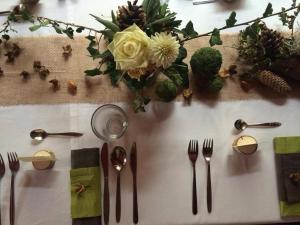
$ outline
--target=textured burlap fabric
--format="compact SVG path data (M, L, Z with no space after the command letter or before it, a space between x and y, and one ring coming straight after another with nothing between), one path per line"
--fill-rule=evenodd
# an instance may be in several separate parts
M131 93L121 81L117 88L111 86L110 81L107 76L85 77L84 72L87 69L91 69L97 66L98 62L89 57L86 49L88 42L84 37L78 36L73 40L60 36L51 36L47 37L35 37L17 38L11 41L18 43L23 51L13 64L7 63L4 55L6 51L2 46L0 50L0 66L4 72L4 75L0 77L0 105L33 104L77 103L99 103L123 101L127 101L133 97ZM265 91L265 88L255 88L245 93L241 88L237 78L227 79L225 86L218 96L210 96L204 93L197 91L193 79L192 74L190 74L192 86L194 90L194 100L216 99L217 100L235 100L260 98L275 99L280 97L271 91ZM241 71L241 67L238 61L237 51L233 47L236 42L237 35L225 35L222 37L223 45L216 48L220 49L223 55L223 62L222 67L225 68L232 64L238 65L238 70ZM208 38L204 37L185 43L188 52L188 56L186 60L188 64L192 53L199 48L208 46ZM49 76L44 80L40 79L39 74L34 72L33 63L36 59L50 70ZM74 96L67 91L67 82L72 79L77 85L77 92ZM71 55L66 61L62 54L63 50L62 47L68 44L71 44L73 50ZM55 78L60 81L60 90L54 92L51 88L49 81ZM20 75L21 71L25 70L31 73L30 77L25 82ZM290 96L299 97L299 91L294 91ZM152 90L148 94L155 98ZM180 95L177 100L183 100ZM100 48L105 48L104 43Z

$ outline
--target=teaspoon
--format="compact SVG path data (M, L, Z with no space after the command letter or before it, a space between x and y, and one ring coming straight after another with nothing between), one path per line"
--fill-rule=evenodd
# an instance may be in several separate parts
M46 138L46 137L50 135L52 136L56 135L65 136L75 137L79 137L83 135L82 133L72 132L55 133L49 133L42 129L35 129L30 132L30 137L35 140L40 141L41 141Z
M111 161L112 165L117 172L117 182L116 201L116 221L119 222L120 222L121 212L121 201L120 182L120 173L123 168L126 164L127 161L126 156L126 152L124 148L120 146L116 146L111 154Z
M243 130L247 128L248 127L264 127L269 128L281 126L281 123L279 122L271 122L255 124L247 124L244 120L240 119L236 120L234 124L235 128L239 130Z

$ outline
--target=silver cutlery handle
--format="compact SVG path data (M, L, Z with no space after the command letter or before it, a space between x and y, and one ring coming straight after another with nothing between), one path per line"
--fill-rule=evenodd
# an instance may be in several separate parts
M133 181L133 220L134 224L137 224L138 222L138 209L137 194L137 186L136 177L134 174Z
M84 135L82 133L72 132L64 132L60 133L51 133L47 134L52 136L55 135L70 136L74 137L78 137Z
M211 178L210 165L210 161L208 161L207 166L208 167L207 172L207 208L209 213L211 213L212 209L212 197L211 182Z
M14 181L15 175L16 174L12 173L11 180L11 185L10 200L10 225L14 225L15 211L15 207L14 192Z
M269 122L267 123L253 124L248 125L248 127L276 127L281 126L281 123L279 122Z
M1 225L2 218L1 217L1 207L2 209L1 204L1 178L0 181L0 225Z
M120 184L120 172L118 172L117 179L117 186L116 201L116 220L118 224L120 222L121 212L121 199Z
M199 1L195 0L193 1L193 5L198 5L202 4L213 3L217 1L218 0L197 0Z
M197 192L196 181L196 177L195 164L193 164L193 186L192 207L193 213L195 216L198 212L197 201Z
M104 192L103 199L104 215L104 224L107 225L108 225L109 221L110 204L109 196L109 192L108 179L106 176L104 179Z

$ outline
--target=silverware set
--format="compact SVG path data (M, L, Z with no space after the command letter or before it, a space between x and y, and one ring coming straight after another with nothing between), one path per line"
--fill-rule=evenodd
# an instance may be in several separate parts
M202 152L202 154L206 163L207 167L207 189L206 193L207 199L207 210L210 214L211 213L212 209L212 199L211 180L211 176L210 163L213 151L213 139L205 139L203 143ZM198 213L197 198L196 171L195 166L198 156L198 141L196 140L190 140L188 147L188 152L189 160L191 161L193 169L193 181L192 202L192 211L194 215Z
M127 154L125 149L120 146L116 146L113 150L110 158L111 164L117 173L117 177L116 200L116 222L120 223L121 217L121 171L125 166L127 162ZM108 144L104 142L101 152L101 160L103 172L104 179L103 198L103 213L104 221L105 225L109 224L110 204L109 189L108 180L109 174L108 176L109 164L109 157ZM133 143L130 154L130 165L133 177L133 221L136 225L138 222L138 211L137 188L137 156L136 143Z
M14 182L15 184L15 178L18 171L20 167L19 159L18 158L17 153L13 152L9 152L8 154L7 152L8 157L9 167L11 171L11 180L10 199L10 208L9 212L10 218L10 225L14 225L15 213L15 194L14 196L15 190L14 192L15 188ZM2 156L0 153L0 182L3 177L5 173L5 164ZM1 219L2 221L1 214L1 203L0 206L0 225L1 225Z

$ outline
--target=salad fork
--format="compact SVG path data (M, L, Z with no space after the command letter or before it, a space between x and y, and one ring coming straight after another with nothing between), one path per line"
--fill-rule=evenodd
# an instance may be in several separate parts
M193 193L192 208L194 216L196 213L197 215L198 210L197 205L197 195L196 180L196 176L195 165L198 155L198 141L196 140L190 140L188 147L188 152L189 158L192 164L193 168Z
M205 139L203 143L203 146L202 153L207 165L207 209L210 214L212 210L212 198L211 181L210 163L210 162L213 151L213 139Z
M1 154L0 152L0 182L3 177L5 173L5 166L4 161ZM1 219L2 221L1 216L1 191L0 192L0 225L1 225ZM1 187L0 185L0 191L1 189ZM1 182L0 184L1 185Z
M14 225L15 213L15 208L14 191L14 184L16 173L18 172L20 165L19 160L17 154L18 153L13 152L11 153L7 153L8 157L9 165L9 167L11 171L11 184L10 201L10 225Z

